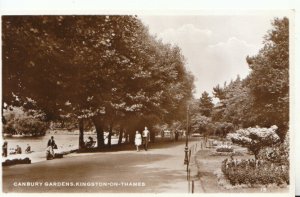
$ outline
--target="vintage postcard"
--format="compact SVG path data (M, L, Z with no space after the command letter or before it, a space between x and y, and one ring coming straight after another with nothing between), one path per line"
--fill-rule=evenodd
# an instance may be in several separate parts
M249 194L256 193L289 196L294 188L290 141L293 134L290 123L290 70L294 67L291 52L294 19L291 11L266 11L240 13L194 12L153 13L145 12L76 14L72 13L56 14L5 14L1 15L2 54L2 192L6 194L15 193L117 193L121 194L132 193L164 194L173 193L190 194Z

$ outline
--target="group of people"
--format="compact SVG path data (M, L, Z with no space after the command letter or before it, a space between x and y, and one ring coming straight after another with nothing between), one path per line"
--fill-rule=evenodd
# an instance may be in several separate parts
M2 148L2 155L3 157L7 157L8 153L8 142L6 141L4 141ZM13 149L10 149L10 153L8 154L22 154L22 148L18 145L17 144L15 149L11 148ZM31 149L31 147L28 143L27 146L25 150L25 153L29 153L34 152Z
M57 146L54 140L54 138L52 135L47 144L47 152L54 156L54 152L53 149L57 149ZM2 146L2 155L3 157L7 157L8 155L8 142L6 141L5 140ZM16 148L11 148L9 154L22 154L22 148L18 145L16 145ZM30 145L28 143L27 146L25 150L25 153L31 153L33 152Z
M150 133L147 127L146 126L142 133L141 134L138 130L137 132L136 130L135 139L136 150L139 151L139 146L141 146L143 144L145 151L149 150L148 149L148 144L150 140Z
M150 133L147 127L144 129L141 134L138 130L137 132L136 130L135 139L136 150L139 151L139 147L142 145L143 145L146 152L148 149L148 144L150 140ZM54 157L54 149L57 149L57 145L56 144L53 136L50 136L52 137L48 140L47 145L46 155L47 159L55 158ZM91 137L89 137L87 142L85 142L85 146L88 148L92 148L94 146L95 142L93 138ZM3 149L2 154L5 157L7 157L8 151L8 142L6 141L4 141L2 148ZM15 149L9 154L22 154L22 150L20 146L18 144ZM25 150L25 153L29 153L33 152L31 149L31 147L28 143L27 146Z
M139 151L139 148L142 144L147 152L148 148L148 144L150 140L150 133L147 127L145 127L144 132L143 130L141 134L139 131L136 131L135 138L134 143L135 141L136 150ZM96 141L90 136L89 136L87 141L85 141L85 148L93 148L95 145Z

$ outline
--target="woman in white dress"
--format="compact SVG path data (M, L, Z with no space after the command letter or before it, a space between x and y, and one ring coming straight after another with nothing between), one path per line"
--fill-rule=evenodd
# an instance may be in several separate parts
M135 143L137 150L138 151L139 151L139 147L142 143L142 138L141 134L137 131L136 130L135 139Z

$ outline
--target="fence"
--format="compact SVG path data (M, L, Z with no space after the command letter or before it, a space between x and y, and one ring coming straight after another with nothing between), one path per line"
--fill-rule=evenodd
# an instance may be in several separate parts
M190 147L189 146L188 150L187 167L186 168L187 176L186 176L188 183L188 193L194 193L195 189L195 180L199 177L196 175L191 176L191 172L194 173L192 172L196 171L198 175L198 171L197 166L195 159L193 159L198 151L201 150L208 148L208 149L211 148L215 147L217 144L215 143L216 139L208 138L201 138L201 140L195 143ZM222 139L222 144L228 144L228 142L227 142ZM196 169L193 168L197 167L196 168ZM190 169L192 168L193 170Z
M187 170L187 176L186 176L188 183L188 193L194 193L195 189L195 179L194 175L191 179L191 168L195 168L195 166L197 171L197 167L195 161L194 162L193 158L198 151L204 149L206 145L207 144L203 141L201 141L194 144L190 147L189 146L188 153L188 158L186 172Z

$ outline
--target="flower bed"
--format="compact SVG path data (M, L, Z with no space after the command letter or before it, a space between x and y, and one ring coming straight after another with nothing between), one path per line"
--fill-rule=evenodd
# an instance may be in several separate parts
M241 152L239 151L236 151L232 152L213 152L208 155L210 156L241 156L245 155Z
M232 185L247 184L253 185L256 184L268 185L269 184L275 184L280 185L285 183L289 184L289 170L288 166L282 165L277 165L273 163L265 161L259 160L243 160L239 161L235 160L228 161L230 160L226 159L222 162L222 171L224 175L229 181Z
M217 147L216 151L219 152L233 152L233 148L231 146L225 145L221 145Z

